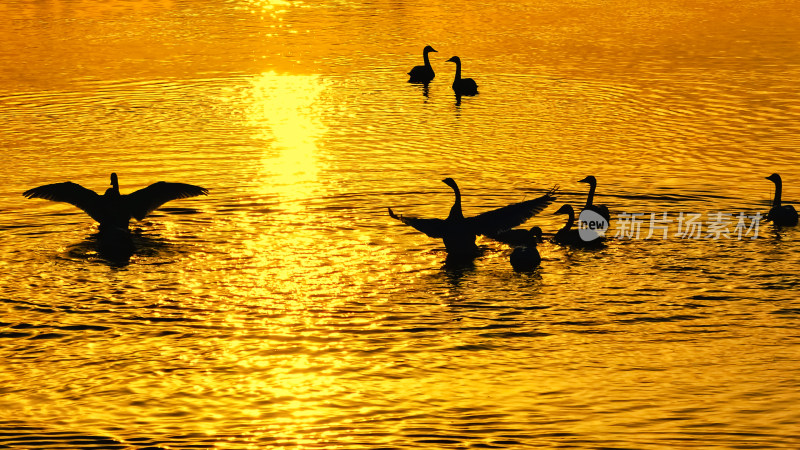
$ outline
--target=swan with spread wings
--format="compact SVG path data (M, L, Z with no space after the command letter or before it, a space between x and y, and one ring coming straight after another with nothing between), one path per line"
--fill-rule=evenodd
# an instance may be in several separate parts
M175 183L160 181L138 190L130 194L120 194L117 173L111 173L111 186L101 195L74 182L66 182L44 185L28 190L22 194L27 198L39 198L53 201L69 203L79 208L100 224L100 232L111 229L128 230L129 223L132 218L140 220L167 202L174 200L202 195L208 195L208 190L198 186L182 183Z
M475 242L478 235L491 237L520 225L543 210L555 200L556 186L542 196L531 200L515 203L470 217L464 217L461 205L461 193L455 181L451 178L444 178L443 182L453 189L455 196L455 201L447 218L443 219L435 218L418 218L395 214L393 210L389 207L389 215L393 218L398 220L433 238L442 239L449 257L473 257L478 255L478 248Z

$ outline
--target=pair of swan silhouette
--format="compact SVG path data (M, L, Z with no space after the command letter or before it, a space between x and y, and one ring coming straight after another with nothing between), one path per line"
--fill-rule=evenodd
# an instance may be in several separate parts
M461 59L457 56L453 56L445 62L452 62L456 64L456 68L455 77L452 86L453 90L457 95L472 96L478 94L477 87L477 83L471 78L461 78ZM430 46L426 46L423 51L423 58L424 64L420 66L414 66L409 73L409 82L414 83L428 83L434 79L435 73L431 65L428 54L432 52L438 52Z
M529 230L514 229L544 209L556 200L555 194L557 186L539 198L510 205L467 218L463 214L461 206L461 193L455 181L451 178L447 178L442 181L453 189L455 196L455 201L446 219L434 219L418 218L395 214L391 208L387 209L390 216L416 229L433 238L442 238L449 257L470 258L477 256L478 250L475 241L479 234L514 247L510 260L512 267L517 271L534 270L542 260L535 245L543 241L541 227L535 226ZM575 211L571 205L565 203L554 214L567 214L567 223L551 238L554 243L567 246L588 248L602 246L605 238L601 236L591 240L585 240L577 229L573 228L575 221ZM793 226L798 224L798 214L793 205L781 205L782 180L777 173L765 178L775 183L775 194L771 208L765 219L771 221L777 226ZM590 188L586 203L583 210L592 212L604 218L607 224L611 221L609 209L604 205L595 205L593 201L597 183L595 176L588 176L578 182L589 184Z

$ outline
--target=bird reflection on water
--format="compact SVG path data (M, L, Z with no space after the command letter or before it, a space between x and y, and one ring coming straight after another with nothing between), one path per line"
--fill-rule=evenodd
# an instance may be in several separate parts
M175 255L183 253L178 245L156 234L144 233L139 229L124 233L120 231L94 233L88 236L82 241L69 245L66 250L66 257L75 260L100 261L112 267L123 267L129 265L134 260L138 262L143 258L147 260L169 258Z
M428 103L427 102L430 97L430 83L428 82L422 82L420 83L409 83L413 86L419 89L425 99L425 103Z

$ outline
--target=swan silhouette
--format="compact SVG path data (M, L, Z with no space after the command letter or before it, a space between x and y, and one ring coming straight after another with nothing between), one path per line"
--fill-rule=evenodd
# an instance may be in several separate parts
M455 181L451 178L444 178L443 182L453 189L455 196L455 201L446 219L409 217L395 214L391 208L388 209L390 216L414 228L430 237L442 239L449 257L474 257L478 255L478 248L475 242L477 235L494 236L520 225L544 209L555 200L555 187L542 196L534 199L516 203L482 213L472 217L465 217L462 212L461 193Z
M408 82L413 83L428 83L436 76L430 63L428 54L431 52L438 52L429 45L423 49L423 55L424 65L413 67L408 74L410 77Z
M593 200L595 193L597 182L595 177L590 175L577 182L589 184L590 188L585 206L584 206L583 210L589 210L594 212L598 214L604 218L608 224L611 220L610 212L606 205L594 205Z
M602 235L596 238L588 241L583 239L578 229L572 228L575 222L575 215L573 207L568 204L564 204L553 214L566 214L568 217L566 224L557 232L552 239L554 243L565 246L580 247L595 247L602 246L605 239Z
M515 271L531 271L540 265L541 261L541 257L537 248L537 244L543 242L542 237L542 231L540 227L534 226L530 230L520 229L514 229L487 236L494 240L510 245L514 248L510 256L510 262Z
M780 175L774 172L773 174L765 178L775 183L775 193L772 206L766 217L766 220L771 221L778 226L793 226L798 224L798 214L795 208L791 205L781 205L782 183Z
M515 271L532 271L541 264L541 257L537 248L537 243L542 242L542 230L537 225L529 230L529 241L526 245L515 247L510 256L510 263Z
M208 194L208 190L195 185L180 183L158 182L127 195L120 194L117 173L111 173L111 185L102 196L76 183L67 182L44 185L28 190L22 194L27 198L39 198L54 201L69 203L79 208L100 224L99 228L101 233L115 230L114 235L119 230L127 231L130 219L135 218L140 221L147 215L167 202L172 200Z
M461 59L457 56L453 56L445 62L452 62L456 64L456 68L455 77L452 86L453 89L457 95L473 96L478 94L477 87L478 89L477 83L471 78L461 78Z

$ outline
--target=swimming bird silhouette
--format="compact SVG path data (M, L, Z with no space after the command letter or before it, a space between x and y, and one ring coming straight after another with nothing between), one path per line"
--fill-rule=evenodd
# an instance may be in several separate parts
M537 248L537 243L542 242L542 230L538 227L534 227L528 232L531 236L528 245L515 247L510 256L510 263L515 271L532 271L541 264L541 256Z
M455 77L452 86L453 89L457 95L461 95L472 96L478 94L477 87L478 89L477 83L471 78L461 78L461 61L459 57L453 56L445 62L452 62L456 64L456 68Z
M791 205L781 205L782 183L780 175L774 172L773 174L765 178L775 183L775 193L772 206L766 217L766 220L771 221L778 226L794 226L798 224L798 214L795 208Z
M553 242L560 245L576 247L598 247L603 245L606 237L598 236L597 238L587 241L582 238L578 229L572 229L575 222L575 215L573 207L568 204L564 204L553 214L567 214L568 218L566 224L556 233L552 239Z
M510 262L515 271L531 271L540 265L541 261L541 257L537 248L537 244L543 242L542 237L542 231L540 227L534 226L530 230L520 229L513 229L488 236L490 238L509 245L515 247L510 256Z
M443 240L449 257L474 257L478 255L478 248L475 242L477 235L495 235L520 225L544 209L555 200L554 194L557 188L555 187L542 196L534 199L516 203L482 213L472 217L464 217L462 210L461 193L455 181L451 178L444 178L443 182L453 189L455 196L455 201L446 219L409 217L395 214L389 207L389 215L393 218L398 220L433 238L439 238Z
M594 205L593 200L595 193L597 182L595 177L590 175L577 182L589 184L590 188L585 206L584 206L583 210L589 210L594 212L598 214L604 218L609 224L611 219L609 209L604 205Z
M39 198L72 204L82 210L99 223L101 232L107 231L112 228L117 229L127 230L131 217L141 221L145 216L169 201L184 198L208 194L208 190L195 185L180 183L158 182L127 195L120 195L117 173L111 173L111 186L102 196L76 183L66 182L45 185L31 189L22 194L27 198Z
M429 52L438 52L428 45L423 50L423 55L424 65L413 67L408 74L410 77L408 82L413 83L428 83L436 76L430 63L428 54Z

